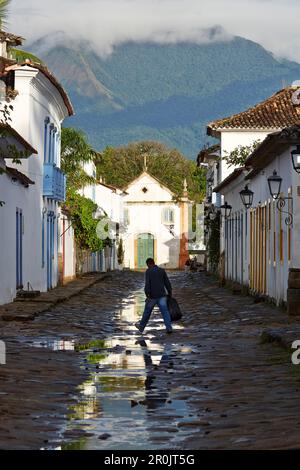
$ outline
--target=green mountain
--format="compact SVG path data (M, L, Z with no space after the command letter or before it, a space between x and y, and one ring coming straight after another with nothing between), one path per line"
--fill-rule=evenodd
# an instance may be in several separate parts
M202 146L209 141L205 129L205 124L211 120L226 116L240 111L264 99L285 86L300 78L300 65L290 61L277 59L272 54L256 43L236 36L232 41L206 44L180 43L167 45L152 43L126 43L115 48L112 54L101 58L92 48L88 42L73 44L62 41L62 45L47 48L47 37L32 45L30 50L41 58L62 82L68 91L75 108L76 116L67 121L65 125L79 127L85 130L95 148L100 150L108 145L117 146L140 140L157 140L179 149L188 157L194 159Z

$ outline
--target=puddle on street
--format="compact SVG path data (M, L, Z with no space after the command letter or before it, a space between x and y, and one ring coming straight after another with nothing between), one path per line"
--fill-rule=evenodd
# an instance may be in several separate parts
M150 332L161 330L161 343L157 341L156 336L147 333L143 336L137 331L134 325L142 315L145 299L143 291L139 291L134 295L123 302L122 308L115 316L116 325L121 332L104 340L92 340L84 344L79 344L71 340L47 341L43 340L33 346L46 347L56 350L70 350L80 354L83 368L88 370L89 378L79 387L80 393L77 405L71 407L64 442L61 446L61 450L73 450L112 449L119 450L136 449L180 448L180 442L185 436L187 431L178 427L177 423L189 417L191 412L185 400L176 399L172 392L172 385L168 390L165 379L161 385L157 374L162 370L167 374L172 371L174 355L179 352L187 353L192 350L170 343L164 344L164 325L159 311L154 313L150 321ZM174 329L182 329L181 324L175 324Z

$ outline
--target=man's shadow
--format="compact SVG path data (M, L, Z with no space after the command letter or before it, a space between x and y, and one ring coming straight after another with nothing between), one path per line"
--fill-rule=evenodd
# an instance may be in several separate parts
M155 383L156 378L155 371L162 369L173 369L173 363L170 357L170 345L165 345L164 349L159 365L155 365L152 359L151 352L148 348L146 341L143 338L135 343L138 344L142 347L143 351L143 358L145 363L146 377L144 385L145 385L145 400L140 403L147 407L149 411L156 409L165 405L169 398L169 392L166 388L158 390L156 390Z

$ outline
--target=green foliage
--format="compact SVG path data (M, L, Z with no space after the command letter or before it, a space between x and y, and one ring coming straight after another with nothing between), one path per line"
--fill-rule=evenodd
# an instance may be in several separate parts
M23 62L27 60L25 59L28 59L33 62L38 63L42 65L44 65L43 61L35 55L31 53L26 51L13 48L11 48L10 51L12 58L18 62Z
M230 153L227 152L227 155L224 156L224 159L230 168L232 166L239 167L243 167L247 159L253 152L258 146L261 142L262 141L258 140L249 145L250 146L244 146L240 145L237 147Z
M95 182L94 178L87 175L83 168L83 164L91 161L95 157L95 153L89 143L88 143L86 135L80 130L72 128L62 128L61 153L61 169L67 176L67 189L77 190Z
M95 179L86 174L83 168L83 164L91 161L94 156L94 152L89 144L85 135L83 132L72 128L64 128L62 131L61 154L61 167L67 177L67 196L65 204L70 213L72 224L77 245L82 250L90 250L95 253L103 248L103 241L98 238L96 231L98 221L93 219L93 214L98 206L91 200L83 196L79 195L77 191L87 185L95 183Z
M210 265L212 272L217 273L219 265L220 257L220 214L219 212L214 220L206 219L206 224L209 230L209 237L207 246Z
M8 14L8 6L10 5L11 1L12 0L0 0L0 29L2 29L6 26L6 22Z
M174 192L176 198L182 197L184 178L187 179L189 194L190 199L196 202L201 202L205 194L205 171L197 166L195 162L188 160L176 149L170 149L163 144L157 142L145 141L130 144L127 146L116 148L108 147L97 157L97 168L98 176L104 176L107 183L114 185L121 188L126 186L133 180L140 175L143 170L146 156L147 168L149 173L158 179L170 189Z
M98 340L92 340L87 343L81 344L76 344L75 347L75 351L80 352L78 351L83 351L88 350L93 348L104 349L106 346L105 340L100 339Z
M103 241L98 238L96 231L98 221L93 219L93 213L97 207L93 201L82 196L73 190L69 189L67 197L66 206L69 210L75 237L78 247L83 250L90 250L94 252L100 251L103 247Z

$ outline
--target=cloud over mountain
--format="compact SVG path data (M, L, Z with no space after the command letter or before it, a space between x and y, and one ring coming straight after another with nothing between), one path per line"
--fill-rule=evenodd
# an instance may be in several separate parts
M99 54L109 54L114 46L127 41L151 41L163 43L171 43L185 41L201 43L230 39L231 35L239 35L258 42L280 56L300 61L300 31L298 25L300 14L300 3L296 0L126 0L54 0L46 3L39 0L13 0L9 22L9 30L22 34L30 41L46 35L55 44L57 31L63 32L72 39L89 39Z

